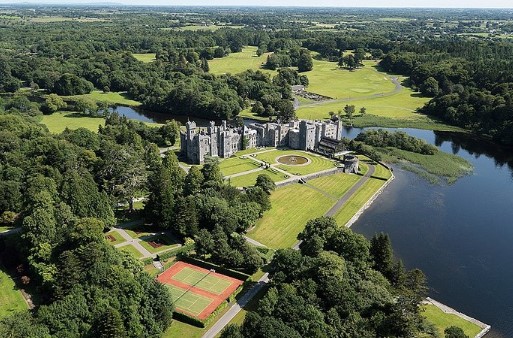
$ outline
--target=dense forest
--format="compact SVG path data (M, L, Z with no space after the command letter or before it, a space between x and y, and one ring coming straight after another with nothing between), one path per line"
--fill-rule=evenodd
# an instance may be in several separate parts
M312 69L312 55L335 62L349 69L357 67L363 58L382 59L380 66L387 71L407 75L411 86L432 99L419 111L494 139L500 143L513 144L510 131L512 123L511 91L513 80L511 59L513 44L499 35L513 31L506 11L437 11L413 13L401 9L384 11L349 9L329 11L317 10L260 9L251 13L244 8L226 12L203 9L189 13L184 9L172 10L161 8L151 12L141 7L130 11L111 8L93 8L81 9L37 7L34 11L20 7L17 14L0 18L0 91L15 92L21 87L40 89L60 95L72 95L86 93L94 89L106 91L125 91L150 111L215 119L229 119L238 115L240 111L253 105L253 111L262 116L276 116L284 121L294 117L290 84L309 84L306 76L297 81L283 81L283 76L274 79L260 72L214 75L209 73L208 61L241 51L242 46L258 46L257 55L270 51L265 67L272 69L295 67L300 72ZM145 64L135 59L133 53L156 53L156 62ZM195 24L200 25L216 24L221 28L213 30L181 30ZM59 15L63 20L41 24L34 18ZM333 29L316 29L315 20L332 25ZM476 39L474 35L484 31L490 32L488 38ZM376 19L373 25L364 25L366 19ZM354 55L342 55L347 50L355 50ZM405 20L384 20L401 16Z

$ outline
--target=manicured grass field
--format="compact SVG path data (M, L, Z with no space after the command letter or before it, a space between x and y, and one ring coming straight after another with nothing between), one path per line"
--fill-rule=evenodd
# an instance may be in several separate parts
M20 291L16 289L15 283L7 273L2 270L3 267L0 264L0 319L4 317L8 316L18 311L28 310L28 307Z
M112 245L116 245L125 242L125 240L118 232L114 231L110 231L105 234L105 235L107 242ZM114 238L115 240L116 241L112 241L108 238L106 237L110 236Z
M175 320L173 320L171 324L165 332L163 333L162 338L199 338L203 336L207 329L205 328L201 328Z
M211 274L210 274L186 267L177 273L172 277L173 279L194 287L205 290L218 295L223 293L232 283L227 280L221 279Z
M151 253L157 253L168 250L173 248L178 247L179 242L175 240L166 235L157 235L142 239L140 242L141 245ZM151 244L150 246L150 242L156 242L162 244L161 246L154 248Z
M278 163L276 160L278 157L288 155L297 155L307 157L311 162L306 165L289 165L281 164L275 166L289 173L296 175L304 175L332 168L336 167L335 166L334 162L327 159L321 156L314 155L303 151L293 150L286 150L276 149L275 151L271 151L255 155L257 159L268 162L272 164Z
M227 176L259 168L261 166L258 162L251 160L251 158L247 158L233 157L234 158L223 159L219 164L223 176Z
M153 232L150 232L145 230L141 228L133 228L131 229L124 229L131 237L135 239L143 237L149 237L153 235Z
M131 99L126 93L122 92L111 92L105 93L101 91L94 91L88 94L85 94L66 97L71 99L84 98L90 99L99 102L106 102L110 104L113 104L125 106L138 106L142 104L137 101Z
M468 337L474 337L481 331L480 327L457 316L453 314L449 314L445 313L441 310L432 304L428 304L423 306L424 307L423 316L427 318L427 320L435 325L439 332L441 337L445 336L443 331L448 327L453 326L460 327Z
M96 118L85 116L81 116L80 114L69 112L57 112L50 115L44 115L42 118L41 123L45 124L48 128L51 133L61 133L66 128L73 130L83 127L92 131L97 132L99 125L105 126L105 118Z
M393 90L395 86L390 80L389 76L385 73L377 71L375 67L376 62L372 61L364 61L364 67L351 71L338 67L337 63L321 60L313 59L313 68L311 71L302 73L308 77L309 81L308 91L330 97L336 99L349 98L353 98L389 92Z
M173 285L166 284L170 291L173 300L176 307L195 316L197 316L207 307L212 303L212 299L195 293L189 292L183 289Z
M372 176L372 177L376 178L389 179L392 175L392 173L388 169L381 165L376 165L375 167L375 171Z
M119 247L119 249L123 251L128 252L133 256L138 259L142 257L143 256L141 252L136 249L133 245L129 244L124 246Z
M265 212L263 216L257 223L255 229L249 232L248 236L272 248L286 248L292 246L297 240L297 236L304 228L308 220L322 216L336 202L321 193L309 187L298 184L294 184L276 189L271 195L271 202L272 206L271 210Z
M252 46L244 47L242 52L238 53L232 53L225 57L213 59L208 61L210 70L210 73L217 75L228 73L237 74L249 69L256 70L260 70L266 73L272 74L276 74L276 71L261 69L261 65L266 62L269 53L264 53L259 57L256 55L257 47Z
M145 53L143 54L132 54L134 58L145 63L149 63L155 61L156 59L156 54L154 53Z
M264 170L243 175L231 178L229 178L229 184L236 187L244 187L253 186L256 182L257 177L261 174L265 174L269 176L274 182L278 182L287 179L284 174L275 170L271 169L266 169L268 170Z
M369 178L355 193L344 205L338 212L335 216L336 221L340 226L344 226L368 201L374 194L386 181L381 179Z
M322 190L331 195L337 198L342 197L355 183L361 179L361 176L342 173L337 173L337 174L321 177L311 180L307 181L307 183Z

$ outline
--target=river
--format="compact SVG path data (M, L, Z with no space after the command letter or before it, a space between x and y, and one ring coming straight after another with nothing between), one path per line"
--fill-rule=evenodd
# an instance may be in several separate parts
M473 173L460 179L452 185L432 185L414 174L394 167L395 180L352 227L354 231L361 233L369 238L378 232L385 232L390 235L396 256L404 261L406 268L419 267L427 276L431 297L472 317L493 326L487 337L513 337L513 151L475 138L468 135L412 129L401 129L410 135L421 138L447 152L457 154L472 163L474 167ZM362 129L354 128L345 130L345 137L355 137Z
M500 338L513 337L513 150L480 140L470 135L405 128L401 130L413 136L421 138L446 152L456 154L468 160L474 167L473 173L460 179L452 185L433 185L413 173L393 167L396 178L351 228L369 238L378 232L385 232L390 235L396 256L402 260L407 268L420 268L427 276L431 297L455 309L492 326L488 338ZM118 111L127 117L139 119L143 113L147 122L162 122L167 118L153 114L125 111L119 106ZM363 129L355 128L344 128L344 137L354 138Z

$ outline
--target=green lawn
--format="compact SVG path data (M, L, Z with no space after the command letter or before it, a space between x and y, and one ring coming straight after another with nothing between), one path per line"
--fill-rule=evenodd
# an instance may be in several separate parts
M94 91L88 94L79 95L64 97L67 98L74 99L81 98L85 98L93 100L99 102L106 102L110 104L113 104L125 106L138 106L142 104L137 101L131 99L126 93L122 92L111 92L105 93L102 91Z
M145 63L149 63L155 61L156 59L156 54L154 53L146 53L142 54L132 54L133 57L140 61Z
M307 157L311 162L306 165L290 165L280 164L276 166L278 168L292 174L303 175L309 174L328 169L336 167L333 161L329 160L324 157L311 154L303 151L297 150L286 150L276 149L276 150L255 155L257 159L268 162L272 164L278 163L276 160L278 157L286 155L297 155Z
M152 253L157 253L168 250L174 248L178 246L179 242L172 238L166 235L160 234L161 235L157 235L142 239L140 243L147 250ZM157 243L159 242L164 245L159 247L155 248L148 243L153 241L157 241Z
M242 52L238 53L232 53L225 57L213 59L208 61L210 70L210 73L218 75L228 73L237 74L249 69L255 70L259 69L266 73L273 74L277 74L276 71L261 69L261 65L266 62L269 53L264 53L259 57L256 55L257 47L252 46L244 47Z
M292 246L297 240L297 236L304 228L308 220L322 216L335 202L321 193L309 187L298 184L293 184L277 189L272 193L271 198L272 208L264 213L263 217L257 222L255 229L249 232L248 236L258 241L271 248L286 248Z
M0 226L0 233L13 229L13 227L9 226Z
M116 245L125 242L125 240L118 232L114 231L110 231L105 234L105 235L107 242L112 245ZM116 240L112 241L106 237L109 236L111 236Z
M438 330L441 337L445 336L443 331L448 327L453 326L461 327L467 336L471 337L475 337L482 329L478 326L468 321L453 314L449 314L445 313L441 310L432 304L424 305L424 310L423 314L429 322L433 323Z
M376 62L372 61L364 61L364 67L351 71L338 67L337 63L321 60L313 59L313 70L301 74L308 76L309 82L308 91L337 99L355 98L370 95L384 93L393 91L395 86L390 80L388 74L382 72L378 72L375 67Z
M273 169L264 170L247 174L231 178L229 178L229 184L236 187L242 187L253 186L256 182L257 177L261 174L265 174L269 176L274 182L279 182L284 180L288 178L283 174Z
M239 26L233 25L235 26L219 25L189 25L185 26L176 28L176 30L183 31L198 31L200 30L215 31L222 28L229 28L238 29L243 27L244 26Z
M227 176L259 168L260 164L248 157L247 158L233 157L226 159L222 160L219 164L223 176Z
M141 252L134 247L133 245L129 244L118 248L121 250L129 253L136 258L140 258L143 256Z
M336 174L322 177L307 181L307 183L322 190L331 195L337 198L342 197L355 183L361 179L361 176L342 173L338 173Z
M194 326L175 320L173 321L166 331L163 333L162 338L200 338L207 330Z
M19 311L27 310L28 307L20 291L16 289L15 283L7 273L0 269L0 319L7 316Z
M341 226L345 225L368 201L386 181L381 179L369 178L367 182L356 191L353 195L344 205L338 212L335 216L337 223Z
M74 130L82 127L88 129L97 133L99 125L105 126L105 118L95 118L87 116L83 116L77 113L69 112L57 112L50 115L43 115L41 122L46 125L51 133L61 133L66 128Z

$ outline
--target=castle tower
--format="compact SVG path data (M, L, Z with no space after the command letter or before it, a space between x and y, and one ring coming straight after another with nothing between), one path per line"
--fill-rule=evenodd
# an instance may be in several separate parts
M342 132L343 128L342 119L339 117L338 116L337 123L337 129L336 140L340 141L342 138Z

